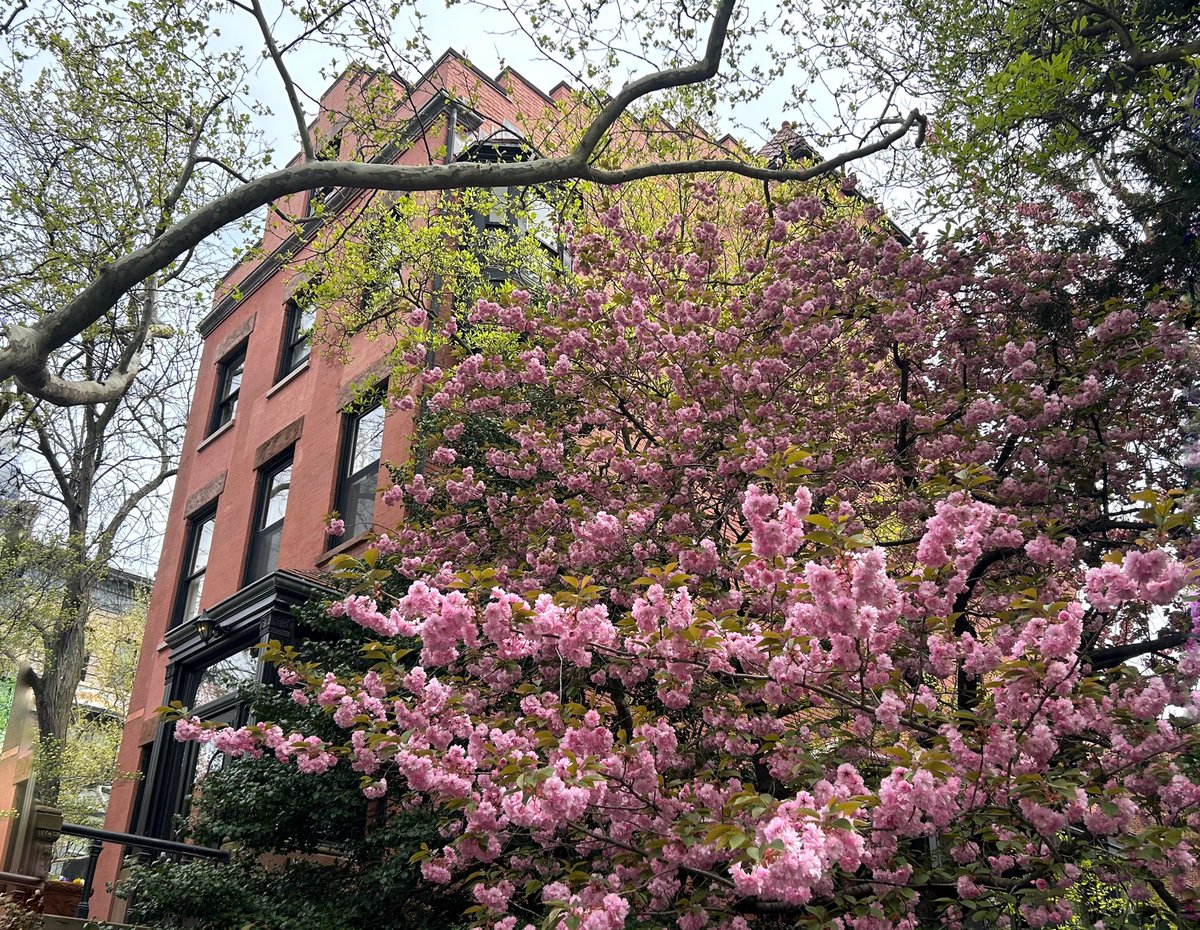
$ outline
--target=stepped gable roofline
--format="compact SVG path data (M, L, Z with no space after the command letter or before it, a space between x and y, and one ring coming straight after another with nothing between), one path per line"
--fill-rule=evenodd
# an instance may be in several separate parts
M328 84L321 94L319 104L321 109L307 124L307 132L312 139L318 127L326 115L324 102L334 90L344 83L349 84L362 81L364 88L378 80L390 79L404 89L406 98L411 92L411 85L398 75L378 69L374 69L355 63L351 63L345 67L341 73ZM326 129L328 136L335 136L349 121L344 118L338 121L330 123ZM299 149L289 161L285 167L291 167L301 162L304 153ZM239 267L235 264L226 277Z
M432 81L439 71L448 63L453 61L469 70L473 75L505 97L511 96L508 90L500 83L498 78L491 77L473 63L469 58L451 47L441 54L430 68L425 71L417 80L407 87L410 94L414 92L423 85Z
M467 70L475 77L507 99L512 99L509 90L471 62L469 58L449 46L418 78L410 82L398 74L351 63L322 92L320 99L323 103L339 85L345 82L363 81L367 84L380 79L391 80L405 90L392 112L397 115L420 89L430 93L430 99L417 114L402 117L403 133L410 137L414 129L423 129L422 123L429 124L438 112L450 105L457 106L461 112L471 113L481 124L484 118L468 101L459 99L453 92L436 80L439 72L452 62ZM205 335L226 314L214 312L230 298L226 297L216 300L216 306L199 326L201 336ZM510 73L553 106L554 100L513 68L505 68L500 76ZM258 257L259 261L267 262L294 248L296 243L289 239L279 246L270 255ZM221 277L218 288L237 272L247 259L239 257ZM325 116L323 110L307 124L310 136ZM287 163L287 168L298 164L303 156L298 150ZM389 147L374 161L382 161L396 153ZM568 87L564 81L554 88ZM334 125L334 133L342 127Z
M543 99L548 104L553 105L555 102L550 93L545 92L516 69L511 66L505 65L495 78L496 82L502 84L506 77L510 77L520 82L527 88ZM562 85L566 82L561 82L555 88Z
M450 46L429 67L414 80L410 81L397 73L368 67L355 63L349 64L321 93L320 100L322 104L340 84L361 81L367 86L377 80L386 79L393 81L405 91L392 113L398 112L418 89L426 89L435 95L441 93L453 98L453 94L444 87L436 84L438 73L448 62L453 62L470 71L474 76L505 97L512 97L507 88L500 83L500 78L510 72L532 90L552 104L553 100L543 91L530 82L514 69L506 67L495 79L472 63L470 59ZM325 115L323 108L306 126L311 137ZM304 155L298 150L287 163L287 167L298 164ZM330 131L334 133L342 127L334 123Z
M198 325L197 330L203 338L207 338L215 328L242 300L246 299L282 268L284 263L300 245L309 240L324 223L322 216L310 216L301 221L299 230L293 233L266 255L255 254L252 259L257 264L237 286L214 300L214 307ZM400 141L389 145L372 162L386 163L398 156L402 144L413 140L445 110L452 106L459 107L460 114L475 112L464 104L456 102L442 90L431 97L416 115L405 120L400 133ZM361 193L359 189L339 188L327 201L327 208L334 216L352 199ZM239 269L246 260L242 258L229 269L218 284L218 295L223 284Z

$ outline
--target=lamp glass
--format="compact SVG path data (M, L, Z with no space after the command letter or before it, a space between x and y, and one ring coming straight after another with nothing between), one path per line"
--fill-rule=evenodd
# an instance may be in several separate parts
M197 634L203 643L208 643L211 639L215 631L215 624L206 612L202 611L196 618L194 622L194 626Z

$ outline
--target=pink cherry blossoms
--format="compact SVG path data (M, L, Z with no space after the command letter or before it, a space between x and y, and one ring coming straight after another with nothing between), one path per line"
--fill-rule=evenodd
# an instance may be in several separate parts
M1035 227L974 242L908 246L827 216L819 198L739 200L697 183L682 215L648 229L615 204L575 230L575 274L458 309L434 370L424 370L426 327L396 330L414 365L393 375L394 390L427 398L425 470L397 462L389 501L407 508L396 531L366 557L338 562L358 582L327 611L361 627L377 661L366 676L337 677L277 646L268 654L297 700L322 709L345 739L329 741L260 723L237 731L178 718L177 737L208 740L233 756L265 753L310 773L349 765L379 804L422 803L441 813L444 844L422 855L426 880L467 888L479 927L608 930L640 925L743 930L782 914L790 926L869 930L962 925L968 911L1001 925L1051 926L1071 918L1089 872L1189 915L1200 818L1200 746L1190 722L1200 710L1200 653L1187 603L1196 588L1194 501L1178 458L1182 398L1196 349L1173 302L1087 296L1106 270L1102 259L1045 250Z

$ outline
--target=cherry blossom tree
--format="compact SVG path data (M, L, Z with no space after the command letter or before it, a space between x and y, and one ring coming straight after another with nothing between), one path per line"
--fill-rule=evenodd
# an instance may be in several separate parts
M1200 656L1188 603L1196 545L1185 423L1196 354L1185 302L1161 292L1113 294L1105 258L1043 248L1054 215L1028 204L1006 229L981 229L961 241L904 243L846 191L722 187L686 180L650 205L628 189L597 192L600 208L572 228L574 274L512 280L491 297L425 314L407 307L391 324L398 354L391 403L419 411L418 453L395 469L396 528L335 566L354 591L327 609L362 626L370 672L342 678L278 644L267 651L297 703L324 708L345 738L331 741L263 722L235 731L173 711L177 738L207 740L232 756L269 754L310 774L350 767L381 805L426 805L442 817L441 844L415 852L427 881L470 889L478 927L607 930L632 926L907 928L935 925L1050 926L1072 919L1137 922L1152 908L1191 921L1200 786L1195 725ZM1089 884L1098 878L1124 896L1099 912Z

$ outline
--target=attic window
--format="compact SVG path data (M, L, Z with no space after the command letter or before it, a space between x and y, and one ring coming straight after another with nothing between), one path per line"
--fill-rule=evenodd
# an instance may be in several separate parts
M343 136L339 133L324 143L316 152L317 161L338 161L343 140ZM313 189L310 195L308 213L313 216L318 212L318 208L325 203L337 188L336 184Z

